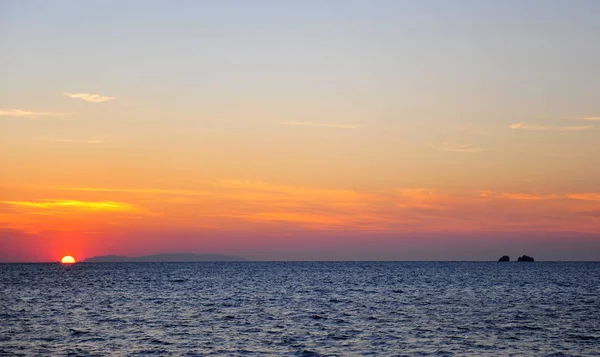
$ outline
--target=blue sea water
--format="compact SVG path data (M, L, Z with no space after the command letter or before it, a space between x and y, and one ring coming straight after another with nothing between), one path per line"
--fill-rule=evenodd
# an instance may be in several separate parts
M57 264L0 264L0 355L46 356L61 355L86 356L172 355L181 356L245 355L288 356L600 356L600 263L358 262L224 262L220 263L104 263L64 266Z

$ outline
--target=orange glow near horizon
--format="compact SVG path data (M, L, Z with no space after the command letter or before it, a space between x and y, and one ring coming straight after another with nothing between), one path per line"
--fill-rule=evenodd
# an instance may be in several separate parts
M267 20L247 1L248 21L235 21L239 8L195 5L188 10L208 20L187 22L180 7L158 6L169 25L158 36L151 20L158 7L130 8L132 16L102 17L88 21L67 21L61 5L44 6L46 36L29 36L41 25L28 6L12 0L1 36L2 68L11 68L0 77L0 163L0 262L57 262L67 253L82 262L99 255L133 256L171 252L226 253L254 259L409 259L455 259L508 254L508 247L531 247L514 253L540 256L542 249L560 259L600 260L600 112L597 96L599 51L588 43L600 32L592 12L566 6L551 17L573 10L569 36L553 36L558 24L547 22L547 12L531 11L520 27L503 14L507 7L481 6L480 14L440 11L449 21L421 22L432 14L429 6L399 6L400 1L343 12L329 5L291 10L286 6L270 8ZM473 37L469 18L495 17ZM536 241L533 236L562 237L554 248ZM105 42L103 29L116 29L121 35ZM81 6L80 13L94 17L84 1L63 7ZM188 41L198 34L208 34L199 41ZM304 15L318 12L318 22ZM406 22L388 14L404 14ZM508 34L519 42L502 41ZM523 240L512 244L507 236ZM588 237L577 244L574 237Z
M74 257L67 255L68 256L64 256L61 260L61 263L64 264L74 264L76 262L74 258Z

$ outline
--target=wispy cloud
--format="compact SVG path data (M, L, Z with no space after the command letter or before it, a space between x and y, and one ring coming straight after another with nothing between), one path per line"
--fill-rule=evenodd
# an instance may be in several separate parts
M66 143L70 143L89 144L100 144L104 143L104 141L98 140L82 140L64 139L55 139L55 141Z
M52 138L41 138L40 140L48 141L52 141L64 143L86 144L101 144L105 142L101 140L90 140L72 139Z
M45 200L41 201L1 201L0 203L7 204L13 206L26 208L47 209L74 209L98 211L131 211L135 209L134 206L126 203L110 201L90 201L68 200Z
M114 98L116 97L103 96L98 94L82 93L70 93L66 92L62 95L72 98L76 99L80 99L88 102L99 103L108 101L116 99Z
M600 193L575 193L571 194L569 194L566 196L572 199L590 201L600 201Z
M483 148L476 147L471 144L453 144L445 142L444 142L439 145L433 145L432 147L438 150L443 151L451 152L470 153L479 153L485 150L481 149Z
M494 134L490 132L489 131L479 127L469 126L464 126L466 127L461 127L453 129L453 131L458 132L462 134L468 135L479 136L490 136Z
M173 189L147 188L136 189L132 188L101 188L79 187L52 187L53 189L60 190L76 191L99 192L117 192L121 193L144 194L153 194L176 195L186 195L190 196L205 195L214 195L213 192L193 190Z
M574 120L593 121L600 121L600 117L592 116L585 116L583 117L568 117L563 119L567 119Z
M509 125L509 128L514 129L518 129L534 131L541 131L564 132L570 132L587 130L595 127L591 125L585 126L553 126L533 125L529 125L523 122L519 122L521 123L516 123Z
M523 193L496 192L491 190L480 190L478 193L480 197L487 198L498 198L514 200L527 200L531 201L540 200L555 200L559 199L563 200L568 199L574 200L589 201L600 201L600 193L593 192L589 193L577 193L555 194L544 194L542 195Z
M523 193L497 192L489 190L479 190L479 197L490 198L496 198L512 200L535 201L544 200L548 200L563 199L569 196L563 196L555 194L550 194L542 195Z
M31 118L38 117L49 117L70 116L75 114L73 113L48 112L37 112L24 110L14 109L10 109L4 110L0 109L0 116L19 117Z
M306 122L292 121L285 121L287 122L281 122L279 123L280 125L299 126L324 127L329 128L351 129L355 129L363 127L361 125L347 124L343 124L321 123Z
M211 118L207 118L206 121L218 123L235 123L235 121L227 119Z
M140 215L156 217L156 223L176 227L209 227L225 231L242 230L291 233L306 229L324 232L346 231L384 231L393 232L416 231L513 230L517 231L533 229L599 232L597 217L590 220L590 215L599 213L600 192L557 192L485 190L447 191L430 187L400 187L375 190L363 188L336 188L301 186L257 181L234 180L194 181L192 186L182 188L170 187L128 188L92 187L44 187L50 191L59 191L60 197L68 197L72 199L33 200L25 198L0 201L0 217L14 227L23 227L29 230L47 229L66 225L50 216L66 216L69 221L88 214L113 214L121 218L139 219ZM98 200L101 196L112 200ZM155 224L154 219L147 224ZM43 216L49 216L45 222Z

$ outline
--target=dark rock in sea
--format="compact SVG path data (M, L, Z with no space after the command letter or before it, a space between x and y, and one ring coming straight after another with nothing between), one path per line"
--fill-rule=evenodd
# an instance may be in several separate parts
M510 257L506 255L502 256L498 261L499 262L510 262Z
M517 261L520 262L533 262L535 261L534 258L526 255L522 255L524 256L519 257Z

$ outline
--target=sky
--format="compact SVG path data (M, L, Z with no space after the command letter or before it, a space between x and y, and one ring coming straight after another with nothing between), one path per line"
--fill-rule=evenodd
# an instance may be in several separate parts
M532 255L538 260L600 260L600 26L598 1L383 1L54 1L4 0L0 2L0 262L57 261L68 253L78 260L104 254L137 255L172 252L236 254L253 260L495 260L502 256Z

